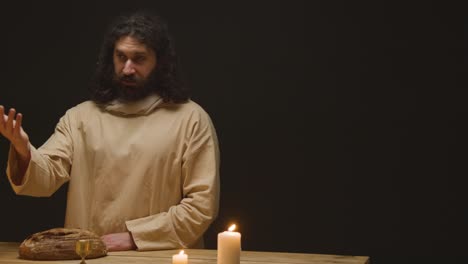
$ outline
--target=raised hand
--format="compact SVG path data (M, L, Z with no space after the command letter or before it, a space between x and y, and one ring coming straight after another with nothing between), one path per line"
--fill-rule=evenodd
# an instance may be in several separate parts
M22 121L22 114L18 113L15 118L16 113L15 109L10 109L7 116L5 114L4 107L0 104L0 133L8 139L12 144L18 155L18 167L18 171L15 175L11 175L11 178L14 184L19 185L22 183L25 173L29 165L31 158L30 146L29 141L29 137L21 127Z
M6 116L4 107L0 104L0 133L10 141L19 155L21 159L30 159L30 151L29 138L25 131L22 128L22 121L23 117L21 113L17 114L15 109L11 108ZM15 119L15 114L17 115Z

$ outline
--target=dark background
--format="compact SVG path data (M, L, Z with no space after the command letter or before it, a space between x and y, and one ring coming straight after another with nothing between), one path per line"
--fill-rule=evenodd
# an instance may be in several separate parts
M1 64L0 104L17 109L25 115L24 126L35 146L40 146L51 134L58 120L67 109L88 98L87 91L106 24L116 15L139 8L153 9L168 21L186 78L193 91L193 100L202 105L212 118L217 130L222 155L220 215L205 235L208 248L216 248L216 235L233 222L239 223L243 250L362 255L370 256L373 263L411 263L443 260L459 263L467 259L467 200L465 178L467 174L466 80L466 20L461 6L426 2L413 3L334 1L160 1L81 4L64 2L59 4L17 2L2 10L1 23ZM63 225L66 194L66 186L49 198L38 198L15 196L4 174L9 144L6 139L0 138L0 200L1 210L0 241L21 241L31 233Z

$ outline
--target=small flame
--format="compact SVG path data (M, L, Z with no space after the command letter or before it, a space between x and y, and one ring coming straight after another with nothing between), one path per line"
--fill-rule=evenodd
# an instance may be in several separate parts
M183 255L184 254L184 250L181 250L179 253L179 255Z
M234 224L230 226L228 230L231 232L235 230L236 229L236 225Z

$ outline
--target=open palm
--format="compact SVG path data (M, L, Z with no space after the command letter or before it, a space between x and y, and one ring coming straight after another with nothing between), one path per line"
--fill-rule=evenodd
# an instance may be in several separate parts
M0 133L10 141L20 156L24 157L28 157L30 152L29 143L29 138L26 132L22 128L22 119L23 117L21 113L16 114L16 109L9 109L8 115L5 115L4 107L0 104Z

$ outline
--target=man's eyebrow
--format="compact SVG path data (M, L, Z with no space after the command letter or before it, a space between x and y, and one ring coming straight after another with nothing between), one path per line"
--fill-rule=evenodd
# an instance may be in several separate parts
M149 53L145 51L137 51L139 52L135 52L134 55L143 56L145 56Z

